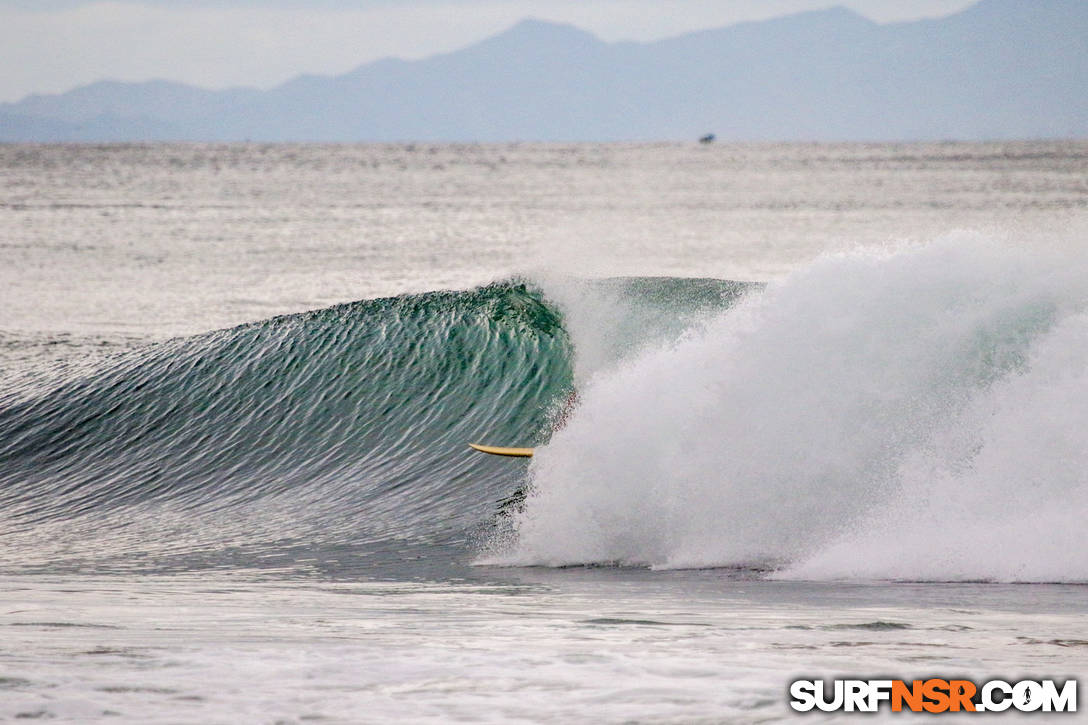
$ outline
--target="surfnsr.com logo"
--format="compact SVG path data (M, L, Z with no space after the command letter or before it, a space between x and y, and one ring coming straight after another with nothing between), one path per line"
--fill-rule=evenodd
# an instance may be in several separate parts
M1069 679L1059 684L1054 680L1024 680L1012 683L1001 680L992 680L979 684L969 680L932 678L927 680L857 679L837 679L827 683L822 680L795 680L789 687L790 705L795 711L804 712L815 710L827 712L877 712L886 704L892 712L1002 712L1010 710L1022 712L1077 712L1077 680Z

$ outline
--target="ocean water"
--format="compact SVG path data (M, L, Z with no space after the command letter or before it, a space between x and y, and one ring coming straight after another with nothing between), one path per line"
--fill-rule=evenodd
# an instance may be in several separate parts
M1085 678L1088 658L1088 142L1002 144L804 145L0 146L0 719L43 718L58 722L772 722L791 719L787 684L800 677ZM467 442L537 446L532 461L478 455Z

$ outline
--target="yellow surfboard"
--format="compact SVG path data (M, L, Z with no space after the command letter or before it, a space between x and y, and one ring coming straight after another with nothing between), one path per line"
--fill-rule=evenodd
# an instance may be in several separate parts
M502 447L484 445L469 443L470 447L481 452L493 455L513 457L532 457L534 453L534 448Z

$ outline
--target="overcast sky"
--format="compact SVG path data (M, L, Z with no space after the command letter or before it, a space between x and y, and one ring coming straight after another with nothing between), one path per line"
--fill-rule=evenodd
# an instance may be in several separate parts
M17 100L30 93L56 93L102 79L133 81L163 78L215 89L241 85L268 88L302 73L340 74L368 61L387 56L418 58L458 48L500 31L526 17L569 22L608 40L653 40L685 32L843 4L881 23L945 15L972 5L976 0L619 0L261 0L0 0L0 101Z

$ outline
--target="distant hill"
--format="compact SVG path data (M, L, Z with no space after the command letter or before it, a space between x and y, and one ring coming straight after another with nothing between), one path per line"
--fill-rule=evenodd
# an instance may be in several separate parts
M652 43L606 43L572 26L529 20L468 48L418 61L383 59L337 77L303 76L268 91L248 89L210 91L164 81L141 83L100 82L58 95L37 95L0 106L0 141L242 140L267 141L327 141L692 140L710 131L723 140L914 140L1088 137L1088 0L984 0L960 13L940 19L878 25L842 7L693 33Z

